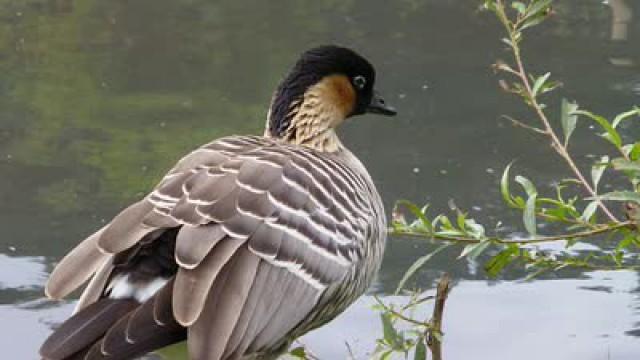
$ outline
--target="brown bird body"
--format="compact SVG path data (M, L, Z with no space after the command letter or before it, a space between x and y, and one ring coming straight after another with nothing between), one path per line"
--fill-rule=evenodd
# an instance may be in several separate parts
M381 262L386 234L384 208L372 180L362 163L340 143L334 129L348 117L368 111L390 115L394 113L373 91L374 71L368 62L350 50L329 45L307 51L275 93L264 136L230 136L208 143L182 158L149 195L122 211L107 225L83 241L57 264L46 286L48 297L62 298L89 280L73 316L60 326L42 346L41 357L52 360L75 359L131 359L158 348L187 339L190 359L273 359L287 349L292 340L336 317L366 290Z

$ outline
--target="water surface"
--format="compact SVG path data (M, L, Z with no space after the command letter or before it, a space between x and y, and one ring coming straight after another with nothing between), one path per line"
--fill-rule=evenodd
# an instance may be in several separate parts
M120 1L0 1L0 203L0 320L0 347L17 359L36 359L35 351L52 326L69 315L73 303L55 303L42 300L42 286L53 264L72 246L134 200L140 198L183 153L218 136L240 133L260 133L272 89L300 52L317 44L336 43L356 48L377 65L379 88L401 112L395 119L366 116L351 120L342 130L344 141L368 165L389 209L397 198L406 198L445 211L449 199L492 227L500 219L513 231L521 231L518 216L501 204L497 183L505 164L519 158L515 170L543 185L570 174L544 143L500 118L501 113L527 119L528 114L519 102L500 92L489 64L508 55L500 44L501 31L489 14L478 12L476 2L444 0L265 2L158 0ZM455 260L457 253L443 253L419 273L412 285L430 288L442 272L449 272L456 281L445 313L445 359L514 359L533 360L636 359L640 351L640 298L638 275L632 272L588 273L569 271L527 283L516 282L522 272L507 272L502 279L489 280L478 264ZM573 99L599 113L610 115L640 103L640 9L637 1L562 0L552 20L529 34L525 55L535 72L550 71L565 84L560 95ZM342 339L350 341L358 357L365 358L380 330L376 315L368 309L372 299L364 298L328 327L309 335L304 341L325 360L346 357ZM370 293L390 294L410 262L435 245L403 239L391 239L382 270ZM592 137L589 128L583 123L576 132L574 150L583 156L608 150L606 144ZM624 19L626 34L612 27L614 7L617 20Z

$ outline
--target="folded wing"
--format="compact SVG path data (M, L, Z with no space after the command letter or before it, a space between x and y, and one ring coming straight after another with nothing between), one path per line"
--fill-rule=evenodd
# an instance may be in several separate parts
M47 286L47 294L53 297L63 297L95 274L79 307L86 306L101 296L108 296L108 281L112 258L143 244L150 244L170 229L176 229L174 259L178 266L172 281L171 301L174 317L181 326L188 327L189 351L195 359L235 359L246 353L263 351L286 345L288 334L320 307L322 296L348 278L356 263L362 260L364 244L375 220L371 204L367 202L365 181L356 173L335 159L298 148L285 146L260 137L231 137L218 140L195 151L181 160L146 198L126 209L104 228L84 241L65 258L55 270Z

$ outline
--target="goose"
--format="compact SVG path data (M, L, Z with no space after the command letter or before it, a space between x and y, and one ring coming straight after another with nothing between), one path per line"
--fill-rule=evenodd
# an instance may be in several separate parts
M347 119L367 112L389 116L397 114L374 89L375 70L369 62L351 49L327 44L304 52L277 88L271 100L263 136L239 135L223 137L201 146L181 159L148 195L120 212L106 225L77 245L56 265L45 286L47 297L60 300L87 282L73 315L57 328L41 346L40 355L45 360L93 359L132 359L177 342L186 341L190 360L273 359L286 352L293 340L335 318L367 290L381 263L386 239L386 223L382 200L365 166L340 141L335 129Z

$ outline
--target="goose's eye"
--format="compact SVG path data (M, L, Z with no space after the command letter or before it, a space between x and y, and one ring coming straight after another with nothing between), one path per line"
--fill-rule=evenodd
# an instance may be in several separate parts
M366 79L363 77L365 76L358 75L353 78L353 83L355 87L359 89L363 89L364 88L366 84Z

